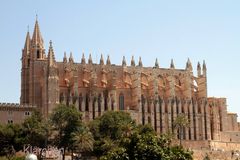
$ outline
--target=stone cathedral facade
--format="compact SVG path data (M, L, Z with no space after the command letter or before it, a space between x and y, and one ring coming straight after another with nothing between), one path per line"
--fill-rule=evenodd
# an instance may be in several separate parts
M65 52L63 59L60 63L55 60L52 42L49 43L49 48L45 50L43 38L40 31L38 21L36 21L32 37L27 33L24 49L22 51L21 90L20 106L36 106L47 118L57 104L74 105L79 111L83 113L83 120L90 121L110 110L117 111L122 110L130 113L132 117L139 124L151 124L158 134L170 131L176 132L173 128L173 123L178 115L182 114L186 116L190 123L189 127L184 128L183 135L183 139L187 140L202 141L210 140L233 141L238 141L236 134L239 130L239 125L236 114L227 112L226 98L220 98L208 97L207 92L207 68L205 62L201 65L197 63L197 75L193 75L193 66L188 58L185 69L176 69L172 60L169 68L161 68L157 59L152 67L144 67L140 57L136 64L133 56L129 65L124 56L121 65L111 64L109 55L105 62L102 55L98 64L94 63L90 54L88 58L82 55L80 62L76 62L71 52L68 59ZM5 107L5 111L15 107L10 105L0 103L0 110Z

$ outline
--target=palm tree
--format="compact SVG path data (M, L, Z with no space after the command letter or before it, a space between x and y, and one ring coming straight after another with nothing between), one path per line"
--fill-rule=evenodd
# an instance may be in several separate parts
M188 118L183 114L179 114L176 118L173 124L175 130L176 129L177 129L179 134L180 144L180 146L182 146L182 142L183 130L185 127L189 127L190 124Z
M92 134L87 127L83 127L79 128L76 132L75 131L72 135L73 138L72 138L75 151L80 152L78 153L82 154L86 152L94 150L93 149L94 139Z

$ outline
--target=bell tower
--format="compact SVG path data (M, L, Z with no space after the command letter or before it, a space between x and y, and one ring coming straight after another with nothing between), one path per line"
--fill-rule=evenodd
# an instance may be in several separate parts
M22 62L21 77L21 92L20 103L23 104L28 104L29 102L29 83L28 85L29 79L29 74L30 62L31 40L29 31L28 30L26 37L24 48L23 50L22 48L22 59L21 57Z
M42 85L40 79L41 77L42 63L47 60L47 58L45 54L44 43L40 30L40 29L37 17L36 19L33 34L31 39L29 61L29 78L28 82L29 88L29 95L28 93L29 99L29 104L32 105L42 106L41 97L39 97L39 95L42 96Z

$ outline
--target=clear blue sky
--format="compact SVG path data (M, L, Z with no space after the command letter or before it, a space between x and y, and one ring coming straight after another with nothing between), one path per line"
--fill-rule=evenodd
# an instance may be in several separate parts
M69 54L72 50L75 61L79 62L83 51L87 57L90 51L93 55L93 60L99 62L100 54L103 53L105 58L109 53L112 63L121 64L122 56L126 55L128 65L132 54L135 55L136 62L141 55L144 66L153 66L156 56L158 59L161 67L169 67L171 58L173 58L175 63L176 68L184 68L188 57L191 59L195 71L198 61L206 60L208 72L208 95L218 97L227 97L228 101L228 110L232 112L236 112L240 114L240 89L239 85L240 73L240 1L205 0L198 1L174 0L163 1L125 0L118 1L114 0L89 0L85 1L77 0L68 1L46 0L36 1L28 0L0 1L0 55L1 57L0 68L1 81L0 86L0 102L19 102L20 93L21 49L23 48L28 24L32 35L35 19L37 13L41 31L45 42L45 48L48 49L48 43L51 39L54 45L55 55L58 61L62 60L64 50Z

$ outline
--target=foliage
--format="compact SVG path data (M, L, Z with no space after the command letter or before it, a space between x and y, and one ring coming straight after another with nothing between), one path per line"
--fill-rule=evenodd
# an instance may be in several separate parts
M193 159L192 156L193 152L189 151L190 150L186 150L181 146L174 146L170 148L171 155L171 159L178 160L189 160Z
M50 118L50 121L53 128L54 133L54 144L58 146L59 147L64 147L64 148L73 146L71 140L73 132L77 131L77 128L81 127L82 123L81 120L81 116L80 112L78 112L74 106L68 106L61 104L55 108Z
M129 160L133 159L150 160L160 159L185 160L192 160L192 153L178 146L170 146L171 141L170 136L166 135L158 136L150 125L142 125L136 126L135 122L131 118L129 114L122 112L107 112L106 114L90 123L90 130L95 132L94 133L95 142L94 147L94 152L96 156L100 157L101 160Z
M113 148L106 156L103 156L99 159L102 160L129 160L129 157L127 153L126 154L126 149L122 147L115 147L117 148Z
M0 155L6 155L8 157L12 157L16 150L20 150L23 142L22 142L20 134L21 133L21 129L20 125L16 124L9 124L5 125L0 125L0 146L1 150L0 151Z
M99 134L95 134L95 137L101 136L102 137L108 137L113 140L117 140L118 139L129 131L129 128L127 127L134 127L135 123L131 118L129 114L125 112L118 112L111 111L107 112L99 118L93 121L99 121L97 122L96 123L98 131L99 129ZM93 130L93 128L90 129Z
M22 125L22 136L26 138L24 140L25 144L29 144L32 146L45 147L47 142L47 138L49 134L50 130L50 127L48 121L44 119L42 115L39 111L35 110L36 111L32 112L32 115L26 119L25 120Z
M74 150L79 152L80 153L88 152L93 150L93 146L94 140L92 134L87 127L83 126L84 127L79 127L76 131L72 133L72 139L74 147Z
M183 134L183 130L185 127L189 127L190 123L187 117L183 114L179 114L176 118L173 124L175 130L176 129L178 130L180 142L180 146L182 145L181 143Z
M117 147L120 139L130 134L131 134L132 129L136 126L134 121L132 120L130 115L128 113L120 111L121 112L108 111L100 117L97 118L91 122L90 122L89 126L90 130L93 134L93 136L95 140L93 151L95 156L99 157L104 154L107 154L111 149Z
M78 131L78 129L82 127L81 114L82 113L78 112L74 105L66 106L68 105L60 104L53 110L53 112L50 117L50 121L53 131L53 144L60 148L63 148L63 160L65 159L65 151L66 149L71 150L73 151L75 146L73 139L74 133Z
M21 149L22 145L26 143L43 148L48 140L47 137L51 137L54 145L58 147L81 153L81 155L93 154L102 160L139 160L137 159L146 160L164 159L181 160L192 160L192 152L189 151L180 146L171 146L171 138L170 134L158 136L151 125L136 125L135 121L131 119L130 114L125 112L116 112L110 111L92 121L86 126L81 120L81 114L74 106L58 105L50 116L49 121L45 120L39 112L35 111L30 117L26 119L22 125L8 125L0 126L0 140L1 154L7 155L8 159L12 159L16 148ZM177 117L174 126L179 129L188 125L187 121L185 117ZM6 149L13 152L5 153Z
M188 118L183 114L179 114L176 118L173 125L174 125L174 128L177 129L184 127L189 127L190 124Z

